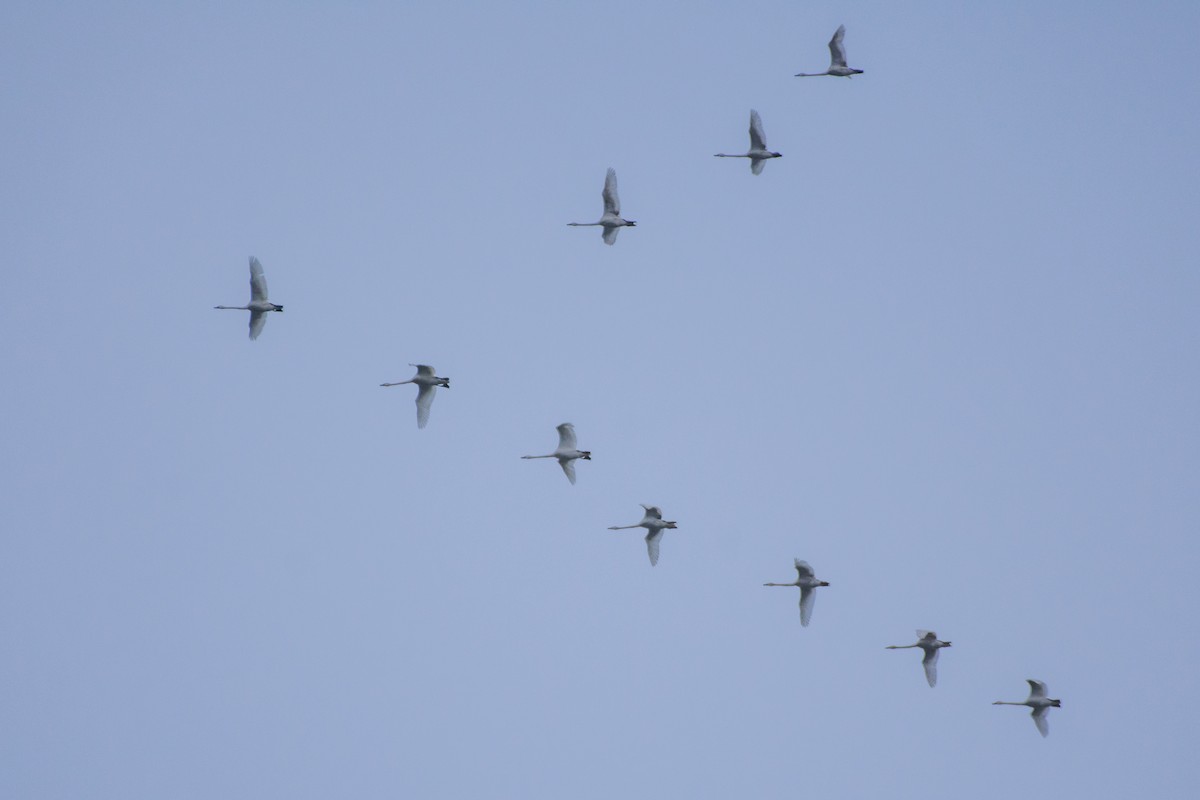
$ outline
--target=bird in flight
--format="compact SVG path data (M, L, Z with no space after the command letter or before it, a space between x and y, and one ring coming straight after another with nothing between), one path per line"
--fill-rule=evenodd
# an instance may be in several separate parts
M261 265L256 257L250 255L249 260L250 276L251 302L244 306L215 306L216 309L237 310L249 310L251 314L249 322L249 338L253 340L257 339L265 325L267 312L283 312L284 307L270 302L268 298L268 291L265 276Z

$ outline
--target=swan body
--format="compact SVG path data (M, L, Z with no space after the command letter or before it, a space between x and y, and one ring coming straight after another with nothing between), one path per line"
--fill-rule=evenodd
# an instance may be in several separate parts
M528 455L522 456L523 459L556 458L569 481L573 486L576 482L576 477L574 463L577 459L591 460L591 451L578 451L575 431L572 423L562 423L555 428L559 434L559 444L557 449L552 453L544 455Z
M662 513L660 507L641 504L645 511L643 519L637 524L626 526L610 526L608 530L619 530L643 527L647 529L648 533L645 538L648 550L649 557L652 567L657 564L659 557L659 548L664 529L676 529L678 524L674 521L667 521L662 519Z
M1012 705L1027 706L1032 708L1031 715L1040 734L1044 737L1048 736L1049 730L1046 716L1049 708L1061 708L1061 700L1047 697L1047 687L1044 682L1032 679L1026 679L1030 687L1030 693L1027 699L1021 702L995 701L993 705Z
M251 296L251 302L244 306L215 306L216 309L235 310L249 310L251 314L249 324L249 338L253 340L257 339L265 325L266 314L270 312L283 312L284 307L270 302L268 298L268 291L265 276L261 265L256 257L250 255L249 259Z
M602 239L608 245L614 244L620 228L637 226L635 221L623 219L620 215L620 203L618 195L616 174L614 169L608 168L602 196L604 204L604 212L599 221L592 223L568 223L569 226L603 226Z
M915 644L903 646L887 646L886 649L897 649L920 648L924 651L923 665L928 684L931 688L937 685L937 664L939 648L951 647L952 642L939 640L934 632L917 629L918 640Z
M794 559L794 566L798 573L798 579L791 583L765 583L764 586L799 586L801 591L799 605L801 622L802 626L808 626L810 621L815 600L815 588L829 586L828 582L816 578L813 568L805 561L798 559Z
M796 77L830 76L845 77L849 78L854 74L862 74L863 70L847 67L845 50L843 44L845 25L840 25L828 45L831 53L831 65L827 71L820 73L797 73Z
M418 428L424 428L428 421L431 406L437 387L449 388L449 379L436 376L434 368L427 365L409 364L417 368L417 374L409 380L390 383L383 383L379 385L385 387L408 384L416 384L419 388L416 400Z
M751 146L748 152L744 154L715 154L715 157L742 157L749 158L752 174L756 175L760 174L767 159L782 157L781 153L769 151L766 146L765 135L760 117L757 111L752 109L750 113L750 126L749 130Z

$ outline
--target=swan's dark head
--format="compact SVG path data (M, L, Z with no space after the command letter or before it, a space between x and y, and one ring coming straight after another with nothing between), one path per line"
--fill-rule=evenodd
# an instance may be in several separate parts
M586 460L591 460L591 451L581 451L579 458Z

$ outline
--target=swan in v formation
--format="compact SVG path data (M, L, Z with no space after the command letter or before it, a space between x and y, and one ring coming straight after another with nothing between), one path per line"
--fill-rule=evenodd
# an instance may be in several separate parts
M237 310L249 310L251 314L249 324L249 338L253 340L257 339L265 324L267 312L283 312L284 307L270 302L268 298L268 291L265 276L261 265L256 257L250 255L249 260L251 295L251 302L244 306L215 306L216 309Z
M604 212L599 221L592 223L566 223L570 226L603 226L602 238L606 244L611 245L615 243L620 227L631 227L636 226L636 221L621 219L616 174L614 169L608 168L602 196L604 204Z
M417 374L409 380L390 383L383 383L379 386L387 387L408 384L416 384L420 387L416 400L418 428L424 428L428 421L430 409L437 387L449 388L449 379L436 376L434 368L427 365L411 364L409 365L417 367Z
M559 443L557 449L552 453L544 455L528 455L522 456L523 459L556 458L569 481L573 486L576 482L576 477L574 463L577 459L591 460L591 451L578 451L575 431L572 423L562 423L555 428L559 434Z
M999 701L994 701L993 705L1010 705L1027 706L1032 708L1031 715L1040 734L1044 737L1048 736L1049 730L1046 716L1049 708L1061 708L1061 700L1047 697L1047 685L1040 680L1026 679L1030 687L1030 693L1027 699L1021 702Z
M625 526L610 526L608 530L619 530L643 527L649 531L645 538L648 550L649 557L652 567L657 564L659 557L659 549L663 531L667 529L676 529L678 524L674 521L667 521L662 519L662 513L660 507L641 504L645 511L643 519L637 524Z
M749 151L744 154L715 154L715 157L726 157L749 158L752 174L756 175L760 174L767 159L782 157L781 153L769 151L765 141L765 135L760 117L757 111L752 109L750 113L750 124L749 131L751 146Z
M798 573L798 577L796 581L789 583L765 583L764 586L783 586L788 587L797 586L801 589L799 604L801 622L802 626L808 626L810 621L815 600L815 588L829 586L828 582L816 578L813 568L805 561L798 559L794 559L794 566Z
M831 55L831 65L827 71L820 73L799 73L794 76L799 77L834 76L850 78L853 74L862 74L863 70L851 68L847 66L845 50L843 44L845 25L840 25L828 45Z
M283 312L284 306L270 302L263 268L256 257L249 256L251 301L245 306L214 306L215 310L250 310L249 339L256 340L264 328L267 312ZM637 222L621 218L615 169L608 168L603 193L604 212L599 221L592 223L567 223L571 226L603 226L602 239L607 244L614 245L620 227L635 227ZM379 384L386 387L415 383L419 388L416 400L418 428L425 428L437 386L449 388L449 379L437 376L432 366L413 364L418 372L410 380ZM576 484L574 461L591 459L591 452L578 450L574 427L570 422L558 425L559 445L555 452L544 455L524 455L522 459L555 458L571 484ZM677 528L677 522L663 520L660 507L641 504L645 511L643 519L634 525L610 526L608 530L623 530L641 527L647 529L646 542L651 566L657 565L664 530ZM815 588L830 586L828 582L816 578L814 570L805 560L793 559L799 577L791 583L765 583L764 586L795 586L801 589L799 605L802 626L809 626L815 599ZM1013 705L1030 707L1032 718L1040 734L1045 738L1049 732L1047 714L1049 708L1061 708L1061 700L1047 697L1047 686L1042 680L1026 679L1031 688L1028 698L1021 702L995 701L993 705ZM749 157L752 174L760 174L767 159L782 157L781 153L768 151L761 119L756 110L751 109L749 130L751 147L746 154L716 154L715 157ZM917 643L902 646L890 645L886 649L922 649L924 654L922 662L929 687L936 687L938 653L941 648L950 647L952 642L939 640L933 631L917 630ZM845 78L864 71L848 67L843 43L845 28L842 24L829 42L832 63L827 71L820 73L798 73L796 77L836 76Z
M939 648L951 647L951 642L939 640L934 632L917 629L918 640L915 644L903 646L887 646L886 649L897 649L920 648L924 651L923 665L928 684L931 688L937 685L937 664Z

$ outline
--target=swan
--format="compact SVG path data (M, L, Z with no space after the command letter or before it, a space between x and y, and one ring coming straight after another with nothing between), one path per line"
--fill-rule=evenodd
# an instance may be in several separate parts
M1061 700L1048 698L1046 684L1040 680L1027 679L1030 689L1029 697L1022 702L994 701L993 705L1010 705L1027 706L1033 708L1031 715L1040 734L1044 737L1048 736L1049 730L1046 717L1048 709L1052 707L1061 708Z
M753 174L757 175L761 173L766 159L782 157L781 153L768 151L767 148L761 119L757 111L752 109L750 113L750 126L749 130L751 145L750 150L745 154L715 154L715 157L745 157L751 159L750 165Z
M573 424L568 422L558 425L556 429L559 434L559 445L554 453L543 455L528 455L522 456L523 459L556 458L566 476L573 486L576 482L574 461L578 459L591 460L591 451L581 451L577 449L577 441Z
M801 590L799 605L802 626L808 626L810 621L815 600L815 591L816 587L830 586L828 582L816 578L813 568L805 561L798 559L794 559L794 566L798 573L798 579L791 583L765 583L764 586L799 586Z
M921 648L925 654L922 662L928 683L931 688L937 685L937 668L938 652L940 648L950 647L952 642L939 640L934 632L917 629L918 640L915 644L903 646L888 646L884 649L896 649Z
M284 307L270 302L264 273L261 265L256 257L250 255L249 259L251 295L251 302L244 306L215 306L216 309L237 310L251 310L249 325L249 338L253 340L257 339L265 324L267 312L283 312Z
M662 519L662 513L660 507L641 504L645 511L643 519L637 524L626 526L610 526L608 530L619 530L643 527L649 531L645 538L648 549L649 558L653 567L658 563L660 542L665 529L676 529L678 524L674 521L666 521Z
M616 174L614 169L608 168L606 175L605 185L602 194L604 205L604 213L598 222L590 223L568 223L569 226L603 226L602 239L608 245L614 244L620 227L626 226L630 227L637 226L635 221L622 219L620 215L620 203L618 195Z
M428 421L430 409L437 386L449 388L449 379L436 376L434 368L427 365L411 364L409 365L417 367L417 374L409 380L391 383L383 383L379 385L385 387L408 384L416 384L420 387L416 400L418 428L424 428Z
M828 70L822 73L814 73L810 74L802 73L794 75L800 77L823 76L827 75L831 76L850 77L854 74L862 74L863 70L847 67L845 50L843 44L845 25L840 25L828 45L831 53L831 64Z

